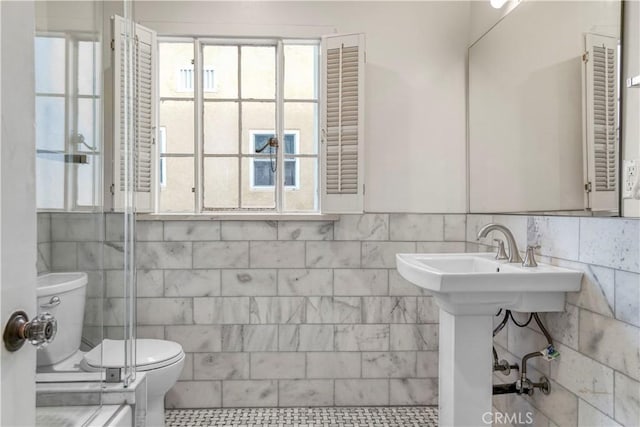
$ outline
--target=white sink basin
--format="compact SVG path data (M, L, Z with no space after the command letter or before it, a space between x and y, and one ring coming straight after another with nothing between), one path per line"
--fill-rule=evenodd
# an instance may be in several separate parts
M504 261L496 261L494 253L449 253L447 254L396 254L397 269L404 278L418 286L431 292L442 309L453 314L467 314L472 315L493 314L500 308L529 312L564 311L565 292L579 291L582 273L541 263L536 267L523 267L519 264L511 264Z

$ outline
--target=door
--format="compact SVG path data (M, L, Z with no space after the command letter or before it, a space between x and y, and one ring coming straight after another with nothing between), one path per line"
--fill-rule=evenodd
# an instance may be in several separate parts
M24 310L30 317L36 314L36 219L35 196L34 65L33 53L34 21L34 2L10 2L0 1L0 92L1 96L0 109L0 321L3 332L10 314L17 310ZM26 343L19 351L9 352L2 343L0 358L0 426L35 426L35 370L36 348Z

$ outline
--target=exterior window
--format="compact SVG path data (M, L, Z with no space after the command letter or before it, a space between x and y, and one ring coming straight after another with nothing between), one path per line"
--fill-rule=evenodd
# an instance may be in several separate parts
M275 182L274 165L274 160L270 159L253 159L253 177L252 182L254 188L267 187L273 187ZM288 158L284 160L284 182L285 188L297 188L298 182L298 160L294 158ZM275 149L267 145L270 138L275 136L273 132L268 133L264 131L253 131L251 133L254 144L256 150L266 146L264 151L271 155L275 156ZM297 154L297 145L298 133L291 131L285 131L284 144L284 155L293 155Z
M158 212L260 211L279 212L317 212L319 208L319 90L320 40L311 40L290 42L279 39L171 39L164 42L161 37L158 48L159 58L159 124L164 136L160 136L159 193ZM194 69L202 69L202 90L196 90ZM279 149L270 146L258 152L274 135L280 141Z

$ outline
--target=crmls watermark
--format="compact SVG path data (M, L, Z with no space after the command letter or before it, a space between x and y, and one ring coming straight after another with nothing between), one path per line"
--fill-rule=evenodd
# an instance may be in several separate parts
M509 425L533 425L533 412L524 412L526 413L518 412L509 413L503 412L487 412L482 415L482 421L487 425L502 425L500 424Z

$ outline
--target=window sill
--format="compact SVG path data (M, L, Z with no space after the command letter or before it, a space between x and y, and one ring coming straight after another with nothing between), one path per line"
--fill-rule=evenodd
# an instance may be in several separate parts
M300 214L291 213L285 214L263 213L214 213L186 214L178 213L174 214L168 213L160 213L158 214L137 214L136 219L140 221L240 221L339 221L339 215L335 214L322 214L318 213Z

